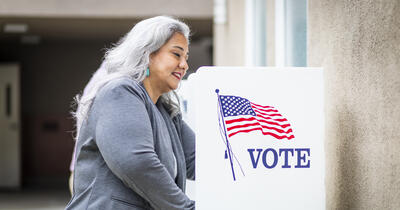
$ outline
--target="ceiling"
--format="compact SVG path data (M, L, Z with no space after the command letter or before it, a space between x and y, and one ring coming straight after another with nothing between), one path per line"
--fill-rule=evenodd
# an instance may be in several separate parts
M41 43L64 42L115 42L122 36L128 32L139 19L127 18L21 18L8 18L0 17L0 44L20 44L23 36L39 37ZM212 37L212 19L183 19L190 27L192 31L192 39L196 39L205 36ZM9 23L14 23L27 24L28 28L27 32L22 34L18 33L4 33L4 26Z

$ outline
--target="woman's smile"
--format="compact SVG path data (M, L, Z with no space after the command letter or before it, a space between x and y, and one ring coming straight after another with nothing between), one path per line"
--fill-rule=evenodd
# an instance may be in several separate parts
M173 72L172 75L174 76L179 80L181 80L182 76L182 73L178 72Z

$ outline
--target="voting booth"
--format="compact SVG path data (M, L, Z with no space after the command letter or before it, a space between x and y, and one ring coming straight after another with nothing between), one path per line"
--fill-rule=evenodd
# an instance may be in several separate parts
M187 105L190 112L188 117L196 133L196 210L224 209L228 210L289 209L325 209L325 190L324 179L325 175L324 132L323 75L322 69L318 68L222 67L202 67L194 74L190 75L187 86L191 91L190 101Z

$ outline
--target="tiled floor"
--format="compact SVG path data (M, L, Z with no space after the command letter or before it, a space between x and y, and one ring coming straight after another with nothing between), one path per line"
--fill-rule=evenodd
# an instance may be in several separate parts
M0 210L60 210L64 209L70 198L70 194L69 194L68 190L42 190L36 189L34 190L12 191L0 191Z

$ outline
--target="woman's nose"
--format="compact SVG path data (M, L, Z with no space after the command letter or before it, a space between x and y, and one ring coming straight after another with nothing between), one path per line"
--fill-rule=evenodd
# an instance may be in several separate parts
M185 70L186 72L188 68L188 64L186 59L181 59L181 61L179 65L179 67Z

